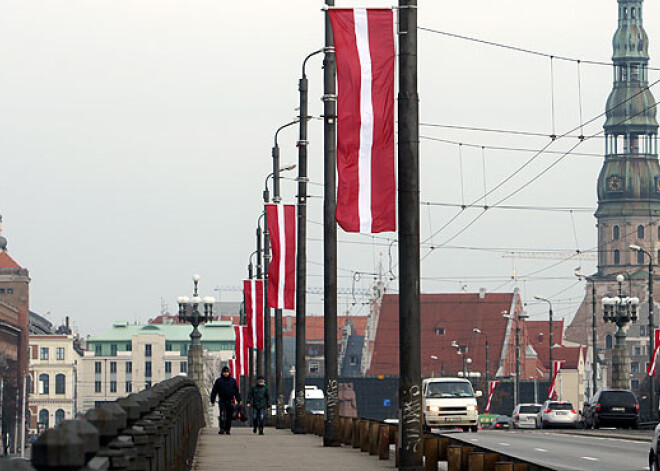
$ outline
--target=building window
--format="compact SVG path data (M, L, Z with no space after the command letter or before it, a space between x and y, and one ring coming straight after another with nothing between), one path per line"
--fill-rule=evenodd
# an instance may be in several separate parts
M48 374L42 374L40 375L39 376L39 393L42 394L49 394L49 378Z
M145 364L145 377L151 377L152 375L152 362L150 361L146 361Z
M187 373L187 362L183 361L181 362L180 363L180 373Z
M637 362L631 362L631 373L638 373L640 372L639 363Z
M125 364L125 373L127 374L131 374L132 372L132 363L131 361L127 361Z
M62 347L57 347L56 352L56 359L59 360L65 360L65 349Z
M613 347L613 340L612 335L608 334L606 337L606 349L612 349Z
M170 361L166 361L165 364L165 373L171 373L171 367L172 365Z
M39 421L38 425L41 430L44 430L49 428L49 414L48 410L44 409L41 409L39 413Z
M642 354L641 351L641 347L637 346L635 346L634 349L634 356L640 356Z
M640 264L644 264L645 262L644 252L638 251L637 254L637 263Z
M47 347L41 347L40 350L40 360L48 360L49 358L49 348Z
M64 410L60 409L58 409L55 414L55 425L56 427L60 425L64 420L65 418L65 414Z
M639 387L640 383L638 379L632 379L631 382L631 389L635 390L639 390Z
M637 238L640 239L644 239L645 233L645 229L643 225L639 225L637 228Z
M151 357L152 355L152 345L150 344L145 344L145 357Z
M132 351L132 343L127 343L126 346L126 351Z
M319 363L317 362L310 362L309 365L309 372L312 373L318 373L319 371Z
M63 374L57 374L55 378L56 380L56 389L55 393L58 394L65 394L66 392L66 376Z
M101 393L102 388L102 384L101 381L95 381L95 393Z
M150 389L152 385L152 381L151 380L147 380L146 382L145 380L145 389Z
M110 381L110 392L112 393L116 393L117 391L117 382L113 380L114 381Z
M115 344L111 344L111 356L116 356L117 354L117 345Z
M110 373L116 373L117 371L117 363L115 361L111 361L113 362L110 362Z
M95 364L95 372L96 374L100 374L102 371L102 364L100 361L96 361Z
M166 342L166 351L172 351L172 343L170 342Z
M646 334L646 326L644 325L640 325L640 336L645 336Z
M6 293L9 294L13 294L14 290L13 292L13 288L7 288Z
M127 393L131 393L132 391L132 382L130 381L126 381L125 384L125 392Z
M353 355L351 356L350 357L350 365L354 366L357 365L357 356Z
M617 248L613 253L614 257L614 265L619 265L620 263L620 252Z
M102 354L102 345L96 345L95 348L95 355L97 356L101 356Z
M438 335L445 335L445 328L443 327L436 327L435 330L435 334Z
M614 240L618 240L620 237L620 228L618 225L614 225L616 226L613 226L613 238Z

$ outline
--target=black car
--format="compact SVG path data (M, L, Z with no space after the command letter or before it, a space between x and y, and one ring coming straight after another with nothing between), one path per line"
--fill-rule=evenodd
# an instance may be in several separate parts
M583 413L585 422L585 427L597 429L603 426L610 426L630 428L637 428L639 417L639 404L635 396L631 391L625 390L603 390L598 392L589 402L584 405Z
M498 416L493 420L491 424L491 428L496 430L509 429L510 427L510 422L511 418L509 416L505 415L502 415Z

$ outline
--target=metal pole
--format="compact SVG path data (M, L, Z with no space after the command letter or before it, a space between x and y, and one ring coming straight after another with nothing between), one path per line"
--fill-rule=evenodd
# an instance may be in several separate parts
M0 377L0 448L1 446L0 452L0 456L4 456L4 449L5 439L3 423L3 416L4 418L3 409L4 381L4 377Z
M263 279L263 272L262 257L264 253L262 249L262 232L258 222L257 224L256 233L256 248L257 252L256 261L256 279ZM257 375L264 375L264 351L260 350L256 350L256 367ZM250 381L250 387L253 383L253 377ZM252 359L252 353L250 357Z
M549 352L550 374L550 380L552 380L553 368L553 354L552 350L553 346L553 315L552 304L548 300L549 308Z
M486 359L485 378L486 385L488 388L489 374L489 343L487 335L486 337Z
M26 405L27 383L27 375L23 375L23 394L22 403L21 426L21 458L25 458L25 439Z
M654 306L653 285L654 273L653 258L650 252L646 252L649 258L648 295L648 309L649 313L648 320L649 347L648 349L650 365L653 361L654 341ZM654 377L649 375L649 389L650 411L652 419L653 421L657 416L657 405L655 401L655 394ZM633 296L631 292L629 296Z
M597 333L596 301L596 292L595 283L593 279L591 280L592 286L592 357L592 398L597 391L598 364Z
M284 421L284 402L283 379L283 343L282 320L282 309L275 309L275 389L276 411L276 428L281 429L285 428ZM274 144L272 151L273 177L273 200L275 204L281 202L280 193L280 174L279 147L277 141L278 132L283 128L279 128L275 133ZM270 329L270 311L268 315L268 323ZM267 331L267 335L270 343L270 331ZM264 195L264 202L268 198ZM288 125L294 124L290 122Z
M326 12L325 25L325 53L323 65L324 73L324 93L323 97L324 107L324 330L325 394L326 400L325 409L323 442L325 447L336 447L341 445L338 436L338 374L337 317L337 226L335 218L336 202L336 91L336 69L333 36L328 14ZM325 0L326 5L331 7L335 4L334 0Z
M18 429L19 423L19 413L20 391L20 386L17 381L16 390L15 415L15 427L13 440L14 450L14 454L18 454L19 435L18 437L19 427Z
M519 324L520 320L518 318L516 325L516 345L515 358L516 362L515 367L515 381L514 402L514 406L518 404L519 400L519 387L520 365L520 350L519 339L520 329Z
M400 270L399 287L400 291L399 310L399 351L400 373L399 390L400 428L398 444L401 470L411 470L422 469L421 392L420 265L419 163L419 99L417 89L417 0L399 0L399 59L398 132L399 216L399 262Z
M271 311L268 305L268 273L270 265L270 239L267 218L264 216L264 227L263 231L264 247L263 257L264 269L263 277L264 283L264 295L265 299L264 306L264 373L268 386L271 387L271 343L272 339L271 332ZM270 417L270 409L267 416L268 421Z
M296 307L296 366L295 389L295 420L294 433L300 434L305 433L304 422L305 407L306 347L305 323L306 309L306 209L307 187L307 130L308 82L305 72L306 57L302 69L302 76L299 82L300 116L298 148L299 152L298 171L298 221L297 234Z

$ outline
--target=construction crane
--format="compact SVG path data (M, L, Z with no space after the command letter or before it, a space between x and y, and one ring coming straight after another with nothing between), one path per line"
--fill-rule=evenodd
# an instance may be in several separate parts
M337 294L341 295L370 296L372 293L372 289L350 288L337 288ZM223 285L215 288L214 291L223 292L221 291L238 292L243 292L243 288L238 286ZM325 290L321 287L307 287L306 292L307 294L323 295Z

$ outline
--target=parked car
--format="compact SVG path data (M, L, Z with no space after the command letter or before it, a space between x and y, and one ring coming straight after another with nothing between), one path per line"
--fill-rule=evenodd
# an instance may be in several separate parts
M324 413L324 392L316 386L305 385L305 409L309 414L318 415ZM285 412L293 415L295 411L295 389L291 391L289 401L285 408Z
M422 381L422 396L423 426L425 431L433 428L461 428L465 431L478 432L478 415L477 398L482 395L481 390L475 393L469 380L461 378L429 378Z
M537 415L536 423L538 428L563 427L577 428L580 420L580 416L578 412L570 402L566 401L556 401L546 400Z
M601 390L587 403L585 403L583 411L585 422L585 427L597 429L603 426L610 426L630 428L636 428L639 420L639 404L634 394L628 390Z
M492 422L491 428L495 430L500 430L507 429L507 431L510 427L510 423L511 417L510 417L506 415L500 415L495 418Z
M514 409L511 416L510 426L515 429L522 428L536 428L536 419L537 415L541 409L542 405L530 403L531 404L518 404Z
M660 471L660 458L658 455L658 448L660 437L660 424L655 428L654 435L649 453L649 467L650 471Z

